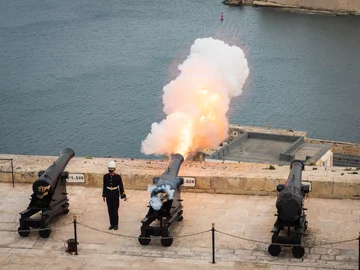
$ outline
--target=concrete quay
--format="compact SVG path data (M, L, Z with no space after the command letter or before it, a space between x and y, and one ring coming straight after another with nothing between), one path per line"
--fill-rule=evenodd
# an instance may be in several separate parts
M250 195L276 195L276 186L280 183L284 183L290 172L289 166L280 166L274 165L275 170L269 170L269 164L235 163L203 162L186 161L182 164L179 174L181 176L196 177L196 187L184 187L185 192ZM170 162L166 160L127 159L121 158L96 158L74 157L65 169L70 173L80 173L85 175L85 183L69 183L76 185L90 187L102 187L103 174L107 172L107 163L111 160L116 160L118 172L122 175L125 186L131 189L145 190L152 181L152 177L161 175ZM312 181L312 190L308 197L312 198L323 198L338 199L343 198L360 199L360 177L356 168L306 166L303 176L303 180ZM40 156L10 155L0 154L0 159L13 159L15 183L33 183L37 178L38 172L47 168L59 157L55 156ZM8 183L12 181L10 162L2 160L0 164L0 182Z
M128 201L122 201L120 209L120 222L118 231L107 231L108 219L106 206L102 201L100 187L68 186L68 195L70 202L70 214L55 218L49 226L54 228L48 239L40 238L36 232L31 232L29 237L21 238L16 231L18 227L19 213L27 207L32 190L31 185L26 183L16 183L14 188L10 183L0 183L0 269L9 269L152 269L306 269L358 269L358 233L360 229L360 200L308 198L305 203L309 225L308 233L303 239L306 252L302 259L293 259L290 248L283 248L279 257L272 257L266 252L271 238L271 231L275 218L275 197L222 194L214 194L183 192L184 220L174 225L171 230L175 242L169 247L163 247L155 237L148 246L141 246L137 239L140 233L141 219L146 215L149 196L147 191L130 189L125 185ZM73 215L77 215L78 227L78 257L65 252L64 241L73 237ZM216 264L212 264L211 241L211 223L215 223ZM344 241L336 244L319 245L335 241ZM185 236L197 232L201 233L190 237ZM223 235L222 232L232 235ZM246 241L240 238L251 239Z

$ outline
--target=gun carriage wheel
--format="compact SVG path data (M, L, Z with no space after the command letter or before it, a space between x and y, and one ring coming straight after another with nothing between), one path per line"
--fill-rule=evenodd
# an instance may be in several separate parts
M43 228L39 231L39 236L43 238L47 238L49 237L51 233L51 229L49 228L45 228L47 227Z
M30 228L29 226L25 226L23 227L19 227L18 229L18 233L21 237L25 237L29 236L30 232Z
M151 241L150 235L148 236L146 236L140 235L138 238L139 243L142 245L148 245Z
M303 257L305 253L305 249L303 247L299 246L296 246L292 247L292 253L295 258L301 258Z
M271 256L278 256L280 254L281 250L281 246L280 245L276 245L273 244L269 245L268 250L268 251Z
M173 241L173 237L170 235L166 236L163 236L161 240L161 242L162 246L167 247L172 245Z

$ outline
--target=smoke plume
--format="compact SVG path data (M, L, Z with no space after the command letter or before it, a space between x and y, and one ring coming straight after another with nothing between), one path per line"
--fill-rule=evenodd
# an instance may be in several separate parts
M243 52L239 47L226 45L223 41L210 38L202 38L195 41L186 60L178 66L180 72L179 76L163 88L163 97L164 111L167 117L159 123L154 122L151 126L151 131L142 143L141 153L160 155L166 154L179 153L185 156L200 149L216 147L228 136L228 120L226 116L231 98L240 95L249 72L247 61Z
M173 200L174 196L175 190L173 189L168 185L163 185L159 186L149 185L148 188L148 190L151 194L150 204L153 209L156 210L160 210L162 206L163 202L163 199L165 199L161 193L165 193L167 197L167 199L172 200Z

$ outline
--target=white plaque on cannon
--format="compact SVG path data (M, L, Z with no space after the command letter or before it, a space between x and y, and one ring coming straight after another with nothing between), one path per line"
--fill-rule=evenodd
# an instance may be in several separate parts
M83 174L76 174L70 173L68 178L67 179L66 178L67 182L72 183L85 183L85 175Z
M183 186L190 187L195 187L196 185L196 181L195 177L183 177L184 181L184 182Z

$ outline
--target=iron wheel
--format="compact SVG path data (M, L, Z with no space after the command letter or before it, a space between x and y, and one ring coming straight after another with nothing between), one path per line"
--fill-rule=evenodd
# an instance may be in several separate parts
M281 246L280 245L276 245L272 244L268 247L268 251L270 255L274 256L278 256L280 254L281 250Z
M169 235L170 236L163 236L161 240L161 244L166 247L171 246L173 242L173 237Z
M39 231L39 233L40 237L44 238L48 238L49 237L51 233L51 229L49 228L45 228Z
M30 228L29 226L25 226L23 227L19 227L18 229L18 233L21 237L25 237L29 236L30 232Z
M292 247L292 253L295 258L299 258L303 257L305 253L305 249L303 247L299 246L296 246Z
M142 245L148 245L151 241L151 240L150 236L144 236L140 235L138 238L139 243Z

